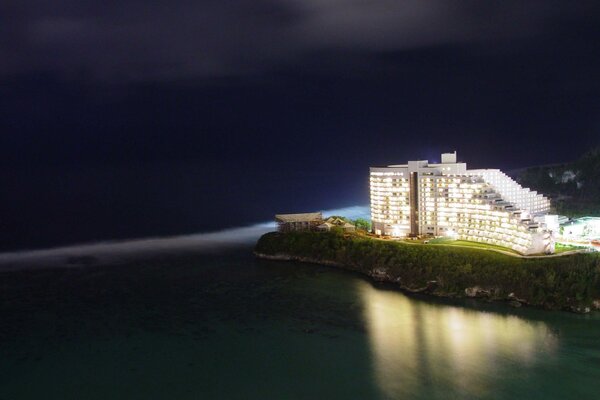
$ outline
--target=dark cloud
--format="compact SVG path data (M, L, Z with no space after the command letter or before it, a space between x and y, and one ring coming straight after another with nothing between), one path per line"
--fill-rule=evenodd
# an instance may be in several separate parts
M241 75L304 62L307 57L316 53L325 56L348 50L355 52L391 51L417 47L453 43L491 42L536 35L552 29L557 19L592 19L597 17L594 2L522 1L484 2L480 1L414 0L253 0L222 1L158 0L145 1L135 0L116 1L60 0L50 2L39 0L24 0L17 3L0 6L3 21L0 25L0 73L4 75L43 71L61 74L68 77L84 75L103 80L139 80Z
M473 167L511 168L573 160L591 146L600 144L600 21L599 2L543 0L465 1L437 0L118 0L16 0L0 2L0 188L0 249L104 239L166 235L215 229L269 219L275 211L307 210L368 203L366 173L369 165L401 162L416 158L436 159L441 151L454 150Z

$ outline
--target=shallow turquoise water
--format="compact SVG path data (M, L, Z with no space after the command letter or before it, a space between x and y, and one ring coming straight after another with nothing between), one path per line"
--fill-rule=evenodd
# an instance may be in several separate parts
M376 286L357 275L320 266L254 260L248 247L227 253L181 257L169 256L122 265L0 273L0 399L319 399L510 399L600 399L600 315L585 316L528 309L513 309L497 304L409 297L388 287Z

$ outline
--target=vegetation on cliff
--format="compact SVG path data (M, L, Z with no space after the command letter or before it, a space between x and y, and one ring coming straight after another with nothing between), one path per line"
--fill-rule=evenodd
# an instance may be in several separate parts
M549 166L533 167L522 170L515 177L520 184L552 197L552 202L556 212L571 216L600 215L600 148L596 148L589 151L576 161L569 163Z
M492 299L519 299L524 303L554 309L582 310L592 306L594 299L600 298L600 254L578 254L561 257L526 259L506 255L486 250L436 245L416 245L407 243L378 240L358 235L346 235L335 233L300 232L283 234L273 232L262 235L255 248L256 254L271 256L285 256L295 259L333 264L398 284L409 290L424 288L435 295L464 296L470 290Z

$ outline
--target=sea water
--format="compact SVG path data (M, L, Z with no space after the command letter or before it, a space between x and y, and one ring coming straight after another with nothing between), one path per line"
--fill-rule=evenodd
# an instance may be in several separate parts
M68 258L66 267L3 270L0 274L0 399L442 399L600 399L600 318L598 314L576 315L564 312L509 308L503 304L409 296L390 286L373 284L360 275L316 265L254 259L251 244L238 243L233 246L198 253L173 251L104 264L101 258Z

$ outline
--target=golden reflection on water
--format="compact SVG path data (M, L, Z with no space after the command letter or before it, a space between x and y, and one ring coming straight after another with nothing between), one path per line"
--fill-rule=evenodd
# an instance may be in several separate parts
M386 396L397 398L408 398L416 392L422 393L424 386L453 388L452 396L483 396L493 391L494 384L506 374L514 373L514 369L522 370L541 360L553 356L559 341L544 322L529 321L516 316L471 310L459 307L428 303L411 299L398 292L376 289L366 282L359 282L359 292L362 297L373 362L373 369L376 381Z

